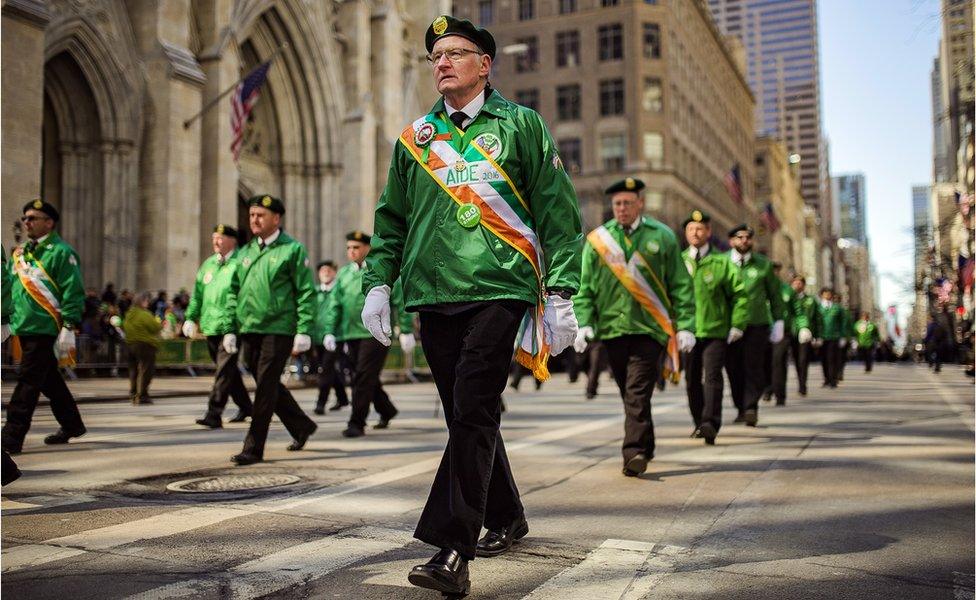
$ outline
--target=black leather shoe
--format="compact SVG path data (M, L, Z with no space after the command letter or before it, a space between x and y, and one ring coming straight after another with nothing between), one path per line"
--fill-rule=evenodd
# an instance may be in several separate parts
M316 405L314 409L313 408L313 413L317 415L324 415L325 413L325 406L323 405Z
M745 414L743 413L739 413L736 418L735 417L734 423L741 423L745 422Z
M756 427L758 422L758 416L757 411L753 410L747 410L744 415L744 421L747 426L752 427Z
M347 427L342 433L343 436L347 438L355 438L360 437L365 435L363 428L351 427Z
M476 556L483 557L492 557L497 556L507 551L514 543L527 535L529 529L524 516L523 516L508 526L497 530L490 530L477 542L476 551Z
M690 435L689 437L693 439L700 439L702 436L701 429L700 427L696 427Z
M86 433L86 428L82 427L82 429L76 432L67 432L60 427L56 433L46 436L43 442L47 445L53 445L68 444L69 439L79 437Z
M394 410L393 414L388 417L381 417L379 421L372 427L375 429L384 429L388 428L391 420L397 416L399 412L398 410Z
M587 391L585 395L586 400L592 400L596 397L596 393Z
M643 454L638 454L627 461L623 469L623 474L630 477L635 477L645 472L649 461L649 458Z
M222 428L222 422L217 418L212 418L206 417L201 419L197 419L196 422L199 425L213 429L217 429Z
M231 457L232 462L239 466L243 466L257 463L264 461L261 457L248 453L242 452Z
M700 437L704 439L707 445L714 445L717 432L714 426L710 423L706 422L701 425L698 430Z
M247 413L241 410L238 410L237 414L228 421L234 423L243 422L252 415L249 414L251 413Z
M450 549L442 549L429 561L425 564L413 567L408 576L409 582L415 586L439 591L443 593L464 596L470 591L470 584L468 562L455 551Z
M19 455L22 451L22 442L17 442L11 437L3 436L0 445L2 445L2 449L11 455Z
M329 411L337 411L349 405L349 402L340 403L338 402L329 407Z
M302 449L311 435L317 430L317 425L313 424L307 431L295 438L293 442L285 449L288 451L298 451Z

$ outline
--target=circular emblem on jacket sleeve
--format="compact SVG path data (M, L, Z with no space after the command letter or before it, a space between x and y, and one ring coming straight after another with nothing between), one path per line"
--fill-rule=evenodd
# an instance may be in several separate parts
M208 271L205 275L203 279L203 284L208 284L212 282L214 277L212 271Z
M415 132L415 143L419 146L423 147L428 145L434 137L435 131L434 125L428 122L424 122Z

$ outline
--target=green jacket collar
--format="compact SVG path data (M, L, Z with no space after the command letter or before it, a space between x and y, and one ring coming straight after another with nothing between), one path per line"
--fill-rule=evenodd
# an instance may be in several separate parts
M496 89L492 88L479 114L486 113L499 118L506 118L512 110L512 103L503 97ZM428 114L431 115L436 115L446 110L443 95L435 103Z

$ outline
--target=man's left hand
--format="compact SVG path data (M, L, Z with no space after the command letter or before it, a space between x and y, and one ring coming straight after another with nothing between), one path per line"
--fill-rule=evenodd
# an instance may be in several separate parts
M774 322L771 331L769 341L774 344L781 342L784 336L784 331L785 325L783 320L778 320Z
M309 335L305 334L296 334L294 338L292 353L292 355L296 356L310 350L311 346L311 339Z
M573 308L572 300L563 298L557 295L550 295L546 298L543 317L543 325L544 333L549 340L551 356L556 356L574 343L579 327Z
M76 349L76 339L74 331L67 327L63 327L57 340L57 348L62 355L67 354Z

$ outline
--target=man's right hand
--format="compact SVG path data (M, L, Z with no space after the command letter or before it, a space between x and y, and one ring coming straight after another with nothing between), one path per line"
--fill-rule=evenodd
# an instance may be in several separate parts
M813 338L811 330L808 328L801 328L798 333L797 337L798 343L805 344L810 342Z
M390 322L391 315L390 300L391 288L387 285L373 287L367 294L361 316L363 324L373 337L382 344L389 347L392 343L392 328Z
M574 350L578 353L584 352L587 346L589 340L592 340L594 336L594 329L589 326L584 326L579 328L573 344Z
M727 344L732 344L740 340L743 336L744 332L740 329L732 327L729 332L727 339Z
M337 340L335 336L331 334L326 334L323 339L323 345L326 351L333 352L337 349Z
M184 337L191 339L195 337L197 331L197 327L196 323L190 320L188 320L183 323L182 328L182 332Z
M229 354L235 354L238 352L237 337L234 333L228 333L223 336L222 341L222 346L225 352Z

